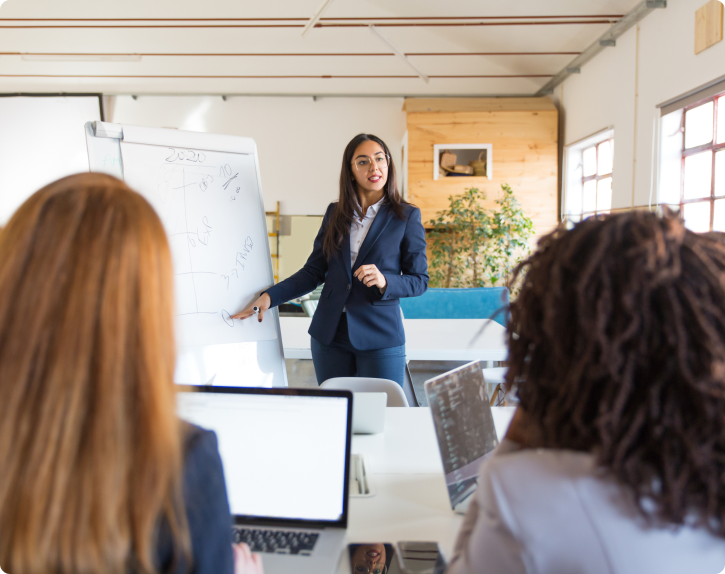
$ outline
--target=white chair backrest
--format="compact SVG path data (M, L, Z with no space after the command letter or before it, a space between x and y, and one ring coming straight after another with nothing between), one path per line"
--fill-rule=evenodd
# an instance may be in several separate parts
M388 407L408 407L409 405L405 395L401 387L396 382L387 379L358 377L339 377L328 379L319 386L324 389L339 390L348 390L354 392L384 392L388 395L387 404Z
M301 305L307 316L311 318L314 314L318 305L318 301L316 300L305 299L301 299Z
M502 384L505 382L505 378L508 368L506 367L495 367L491 368L486 368L482 369L485 381L488 384Z

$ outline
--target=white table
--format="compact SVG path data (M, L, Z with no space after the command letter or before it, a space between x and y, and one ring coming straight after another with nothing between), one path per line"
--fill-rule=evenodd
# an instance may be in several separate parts
M505 328L494 321L486 319L403 319L406 338L406 354L408 360L505 361L508 354L505 338ZM312 318L280 317L280 322L285 359L311 359L309 327Z
M377 494L367 498L351 498L346 543L386 542L393 543L403 540L437 541L449 559L463 517L451 510L440 457L435 435L430 408L386 408L385 432L378 435L354 435L352 453L364 454L370 465L371 481ZM493 411L497 433L502 439L515 409L511 407L495 407ZM349 567L346 548L339 563L339 574L349 574Z

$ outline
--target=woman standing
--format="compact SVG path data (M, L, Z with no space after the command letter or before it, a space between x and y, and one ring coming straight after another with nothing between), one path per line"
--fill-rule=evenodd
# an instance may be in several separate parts
M399 298L419 296L426 292L428 280L425 234L419 209L404 201L398 192L394 165L388 148L382 140L371 134L359 134L349 142L344 152L340 180L339 200L328 207L308 261L300 271L264 292L250 307L232 317L244 320L254 314L253 307L259 308L258 320L262 322L265 310L313 291L319 284L325 284L309 330L313 360L318 383L334 377L357 376L391 379L403 385L405 365L405 337L399 305Z

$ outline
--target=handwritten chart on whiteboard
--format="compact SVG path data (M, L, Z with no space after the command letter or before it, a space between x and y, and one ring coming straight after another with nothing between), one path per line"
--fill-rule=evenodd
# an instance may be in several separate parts
M254 156L243 154L174 148L121 141L121 149L125 182L142 193L160 216L168 236L174 264L177 341L180 346L218 345L276 339L273 321L232 320L231 315L249 305L261 291L268 287L267 270L269 266L265 245L267 234L261 217Z

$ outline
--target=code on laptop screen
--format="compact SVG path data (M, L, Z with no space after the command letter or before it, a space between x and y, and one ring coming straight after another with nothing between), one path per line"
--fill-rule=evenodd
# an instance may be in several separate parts
M485 456L491 452L498 444L498 440L480 362L475 362L440 376L427 382L425 387L432 413L451 501L454 506L472 492L476 485L479 468Z

